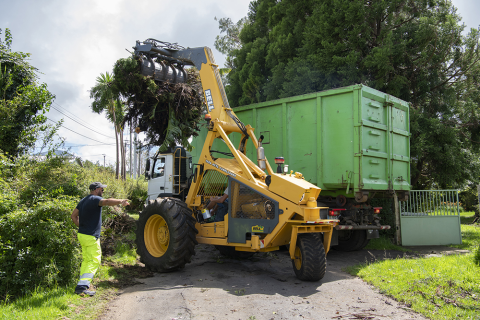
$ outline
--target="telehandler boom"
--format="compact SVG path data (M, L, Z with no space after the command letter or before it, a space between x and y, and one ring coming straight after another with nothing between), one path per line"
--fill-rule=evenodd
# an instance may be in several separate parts
M188 190L185 202L179 198L164 196L149 200L138 221L137 230L137 251L145 265L154 271L165 272L183 268L195 253L194 246L199 243L215 245L222 254L245 257L257 252L276 251L281 246L290 244L289 251L295 273L300 280L317 281L324 277L326 270L326 255L330 247L332 231L338 220L321 219L317 199L321 189L307 182L299 172L275 173L264 155L261 135L258 140L251 125L243 125L229 106L221 79L211 51L208 47L186 48L152 39L141 42L137 41L134 54L140 58L142 74L153 77L156 81L186 82L185 65L193 65L198 69L208 110L205 116L208 131L198 164L193 164L195 169L191 178L183 176L186 171L179 168L188 164L188 154L181 148L172 149L175 168L168 177L178 189L171 194L179 195ZM208 218L207 205L211 199L228 194L228 212L224 217ZM218 155L211 149L214 139L221 139L231 152ZM247 141L252 140L253 147L257 150L258 160L257 165L246 156ZM238 147L232 144L229 135L241 135Z

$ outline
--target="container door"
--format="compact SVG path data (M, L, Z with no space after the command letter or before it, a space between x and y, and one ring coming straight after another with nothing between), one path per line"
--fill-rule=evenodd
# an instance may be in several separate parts
M391 148L391 162L390 181L391 183L390 188L397 190L410 190L410 156L409 133L409 110L408 105L403 105L399 103L399 101L392 99L390 104L391 112L390 142Z
M361 128L361 152L362 154L360 168L360 188L368 190L387 190L389 177L388 172L388 160L389 156L388 141L388 109L380 95L379 97L380 92L375 91L369 92L365 90L362 99L361 113L363 126Z

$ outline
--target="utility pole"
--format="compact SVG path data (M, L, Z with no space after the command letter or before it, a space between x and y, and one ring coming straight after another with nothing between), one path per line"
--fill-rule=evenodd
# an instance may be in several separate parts
M105 166L105 156L107 155L103 154L104 160L104 168Z
M139 162L138 169L138 176L140 176L141 172L141 165L142 161L141 160L141 153L142 147L140 142L139 150L138 159L139 157L138 162Z
M126 170L126 154L127 140L124 140L124 149L123 166L124 180L126 180L126 175L127 177Z
M137 177L137 154L138 150L137 146L138 142L138 135L135 131L134 137L135 135L134 142L134 160L132 169L134 177L135 180Z
M130 145L129 154L130 158L129 165L130 177L131 179L133 174L132 169L132 131L131 120L130 123Z

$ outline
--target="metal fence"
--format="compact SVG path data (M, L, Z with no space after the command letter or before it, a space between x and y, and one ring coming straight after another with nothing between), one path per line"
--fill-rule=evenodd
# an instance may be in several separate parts
M459 209L458 190L414 190L409 192L409 197L407 201L399 202L400 219L401 241L402 245L407 246L436 245L442 245L461 244L461 221L459 213Z
M459 207L458 190L413 190L410 191L408 200L400 202L400 211L402 216L446 216L459 215Z

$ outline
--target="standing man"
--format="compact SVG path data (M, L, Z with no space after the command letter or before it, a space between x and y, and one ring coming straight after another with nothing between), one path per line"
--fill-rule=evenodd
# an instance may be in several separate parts
M79 227L77 235L82 248L82 256L83 260L81 266L80 275L80 279L75 289L75 294L85 294L91 296L95 295L95 291L88 290L94 275L100 265L101 259L100 235L102 222L102 206L129 205L128 199L102 199L104 188L108 187L99 182L94 182L89 186L90 194L81 200L72 213L71 217L76 226Z

